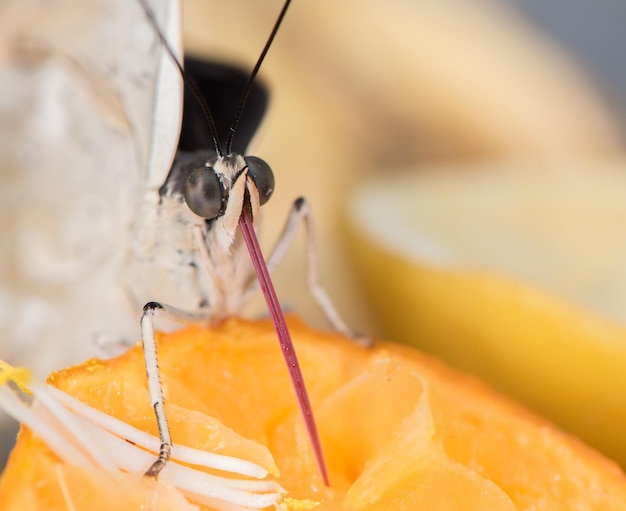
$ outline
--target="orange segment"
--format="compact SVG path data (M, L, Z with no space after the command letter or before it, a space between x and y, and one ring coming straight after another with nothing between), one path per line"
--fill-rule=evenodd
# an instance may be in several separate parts
M501 397L473 378L460 375L433 359L404 346L381 342L372 350L363 349L336 334L312 330L293 317L288 320L310 392L330 472L332 489L321 483L271 322L231 319L209 330L195 326L158 338L158 343L169 417L174 442L251 460L271 470L275 466L281 471L277 481L290 493L281 503L285 509L334 509L386 510L427 509L494 511L579 509L606 511L626 509L626 477L615 464L516 404ZM136 474L108 473L68 466L27 429L23 430L0 484L0 509L8 511L27 509L97 509L90 503L102 501L109 509L138 510L158 501L158 510L191 509L181 493L165 482L148 483ZM142 353L139 347L109 362L93 361L55 373L49 379L55 386L97 408L106 410L150 433L157 431L147 395ZM214 509L209 502L194 502L202 509Z

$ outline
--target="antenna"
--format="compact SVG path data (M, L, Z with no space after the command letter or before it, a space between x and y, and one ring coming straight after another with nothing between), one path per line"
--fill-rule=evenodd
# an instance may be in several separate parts
M255 79L277 33L284 18L290 4L292 0L286 0L267 41L251 73L243 93L234 119L230 127L230 132L226 147L226 154L230 154L232 146L233 139Z
M215 121L210 108L199 89L194 79L184 69L171 46L160 28L158 24L153 10L151 9L146 0L139 0L142 7L161 43L176 66L183 80L184 85L188 88L198 103L208 124L214 147L218 157L223 157L222 149L220 145ZM230 152L230 143L231 139L229 137L228 152ZM248 95L250 90L247 90Z

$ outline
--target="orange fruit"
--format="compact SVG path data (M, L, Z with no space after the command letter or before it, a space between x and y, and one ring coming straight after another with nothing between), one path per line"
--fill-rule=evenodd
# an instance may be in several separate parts
M408 347L379 341L373 349L364 349L337 334L314 331L292 316L289 323L318 423L331 480L329 489L321 483L271 322L232 318L212 328L193 326L157 338L169 422L174 443L251 461L267 470L267 484L277 483L289 493L272 503L282 509L334 509L401 510L412 509L480 511L581 509L606 511L626 509L626 478L617 466L577 440L486 387L476 379L456 373L439 362ZM7 511L31 509L183 510L190 509L244 509L227 500L199 502L165 478L169 465L158 482L141 478L141 469L130 473L74 466L48 448L39 437L24 427L0 482L0 509ZM153 435L157 430L147 393L141 348L137 347L120 357L106 362L94 360L50 375L49 383L81 401ZM91 447L94 455L109 449L97 435ZM115 458L133 458L131 440L122 443L123 455ZM78 433L65 433L69 444L78 443ZM184 462L194 473L207 472Z

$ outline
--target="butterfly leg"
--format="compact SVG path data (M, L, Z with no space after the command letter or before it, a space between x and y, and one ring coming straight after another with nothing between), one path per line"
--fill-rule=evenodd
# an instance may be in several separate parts
M209 312L189 313L158 302L149 302L144 307L141 322L142 343L147 376L149 394L156 418L159 433L160 445L158 457L144 475L156 478L169 461L172 444L170 432L164 408L164 399L160 376L154 329L154 318L164 318L183 323L205 321L210 317Z
M313 216L309 203L303 196L295 200L287 218L285 225L267 261L268 271L273 272L285 255L291 245L301 223L304 224L306 237L307 283L310 291L318 305L334 329L366 346L370 346L374 343L371 338L357 333L350 328L341 317L325 289L320 283L318 267L318 255ZM249 291L256 291L256 283Z

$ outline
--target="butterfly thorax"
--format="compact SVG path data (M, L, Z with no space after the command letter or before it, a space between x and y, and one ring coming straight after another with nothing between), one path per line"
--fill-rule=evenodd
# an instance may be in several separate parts
M132 281L128 282L133 301L139 305L151 300L175 303L184 310L193 311L209 308L212 318L218 319L241 311L244 294L252 278L251 263L238 227L238 221L245 203L251 206L256 227L259 213L258 191L248 175L246 161L239 155L218 156L212 150L193 153L179 153L165 182L160 189L146 192L135 227L129 262L126 273ZM184 191L191 174L199 168L215 174L223 187L223 211L215 218L208 220L192 212L186 203Z

